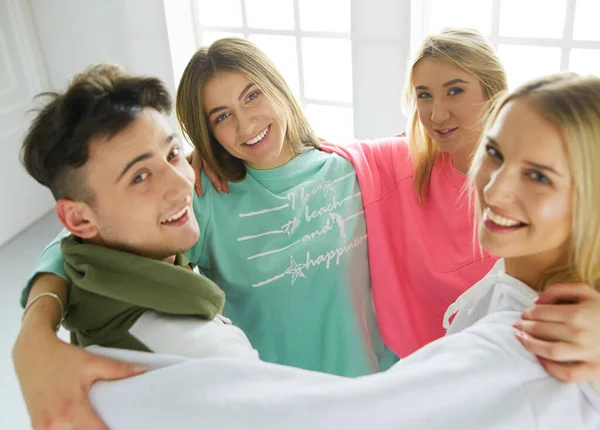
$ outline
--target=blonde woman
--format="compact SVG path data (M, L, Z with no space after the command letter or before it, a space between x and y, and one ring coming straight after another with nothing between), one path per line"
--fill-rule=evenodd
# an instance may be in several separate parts
M172 427L189 428L201 418L203 426L236 429L297 429L328 430L332 428L357 429L519 429L597 429L600 425L600 398L592 383L565 383L552 378L518 340L520 315L555 281L583 282L600 291L600 169L600 79L561 75L534 80L502 99L492 113L471 167L479 241L485 250L503 258L486 277L462 295L447 316L458 310L447 336L428 345L382 374L350 379L257 362L225 360L206 360L191 364L174 364L133 380L116 382L92 389L93 404L111 428L154 428L168 415ZM575 285L572 297L581 296Z

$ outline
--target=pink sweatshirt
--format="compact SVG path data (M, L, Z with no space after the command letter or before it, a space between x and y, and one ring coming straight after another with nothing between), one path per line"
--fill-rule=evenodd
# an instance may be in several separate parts
M405 357L419 348L445 334L442 324L445 311L459 296L480 279L491 269L496 259L489 256L481 257L473 242L473 224L467 193L463 191L467 178L455 170L448 155L443 153L435 160L425 205L418 203L413 184L413 168L408 153L407 141L403 138L387 138L382 140L355 142L342 146L323 143L323 150L338 154L350 160L355 168L362 195L367 225L369 257L374 299L378 322L384 342L400 357Z

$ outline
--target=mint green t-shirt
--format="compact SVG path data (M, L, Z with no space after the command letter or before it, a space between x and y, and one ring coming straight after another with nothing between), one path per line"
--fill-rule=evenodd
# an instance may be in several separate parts
M190 261L198 264L203 273L219 285L226 294L225 315L245 332L263 360L313 370L347 376L359 376L387 369L397 358L382 343L376 323L371 291L367 249L367 235L361 194L352 164L339 156L309 149L281 167L270 170L249 170L243 182L230 184L230 193L217 193L203 174L203 195L194 199L193 207L200 226L200 240L187 254ZM35 272L52 272L64 277L60 249L56 241L43 252Z

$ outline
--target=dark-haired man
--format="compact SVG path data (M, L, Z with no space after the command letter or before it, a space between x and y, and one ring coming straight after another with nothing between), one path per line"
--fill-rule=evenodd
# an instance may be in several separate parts
M192 271L183 253L195 244L199 236L199 228L192 207L194 172L183 155L179 138L171 129L166 117L171 111L171 99L162 82L155 78L131 76L116 66L100 65L91 68L76 77L64 93L49 93L50 100L40 111L31 126L22 148L23 163L31 176L51 190L56 200L56 214L69 233L60 244L65 260L64 268L69 282L68 291L54 286L50 280L29 294L21 337L33 342L27 333L40 332L40 325L64 319L64 324L71 332L72 343L82 346L95 345L192 357L228 356L256 359L257 354L242 331L221 315L225 295L212 281ZM32 412L41 410L28 395L29 367L19 352L19 340L15 349L15 364L34 425L47 426ZM68 296L68 310L63 309ZM128 369L120 377L132 373Z

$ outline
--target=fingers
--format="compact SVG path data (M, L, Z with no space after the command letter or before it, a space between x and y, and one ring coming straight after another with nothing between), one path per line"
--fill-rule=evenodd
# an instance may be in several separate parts
M195 174L195 189L198 196L202 195L202 175L201 175L203 167L203 161L195 149L191 155L192 159L191 164Z
M557 342L584 343L584 339L580 339L585 335L585 331L573 327L562 323L544 322L524 320L521 320L514 325L514 327L530 336L540 340Z
M219 178L208 165L204 164L198 153L195 150L189 157L188 161L189 161L193 168L195 173L195 187L197 195L202 195L202 171L203 171L213 186L219 193L224 191L229 193L229 186L227 180Z
M231 192L230 191L228 183L228 181L222 178L221 183L222 190L226 192L227 193Z
M539 361L548 373L555 378L564 382L572 382L595 381L600 379L600 366L596 364L584 362L562 363L542 358Z
M229 187L227 185L227 181L225 180L221 180L208 166L204 166L204 172L207 177L213 186L219 193L223 191L224 190L229 191Z
M581 283L577 283L575 284L556 284L549 287L540 295L536 302L538 304L577 303L597 297L600 293L588 285Z
M525 310L522 315L522 319L527 320L532 320L548 322L555 322L566 323L575 326L580 327L582 326L581 322L585 317L585 310L581 305L577 304L565 305L567 304L539 304Z
M575 346L571 344L563 342L554 342L537 339L521 331L517 331L517 338L522 345L530 352L541 358L545 358L553 361L562 362L576 361L579 359L578 354L579 349Z
M90 354L88 364L85 370L90 379L89 384L90 385L97 380L117 380L138 375L145 372L146 368L141 365L133 364L96 356Z

